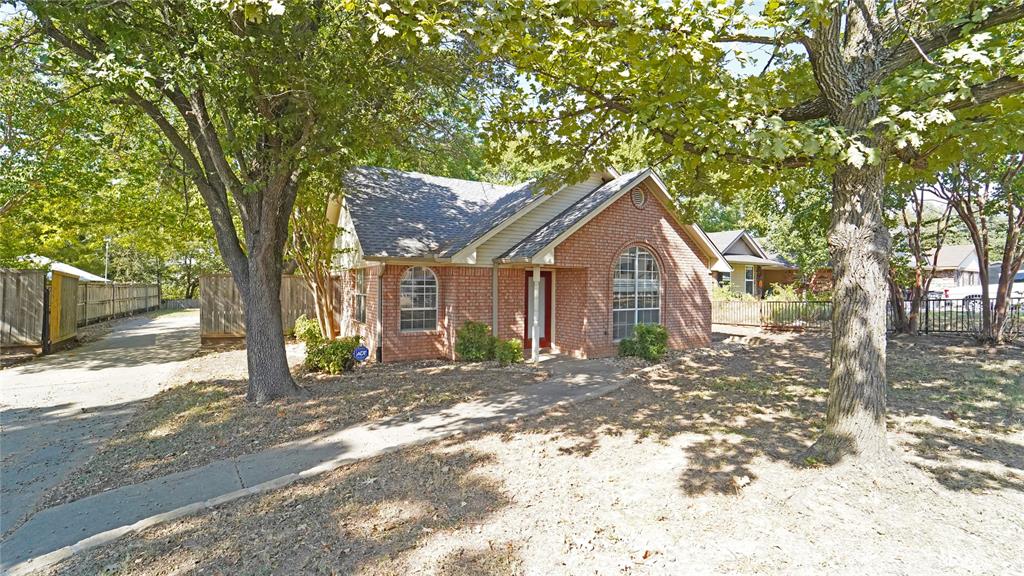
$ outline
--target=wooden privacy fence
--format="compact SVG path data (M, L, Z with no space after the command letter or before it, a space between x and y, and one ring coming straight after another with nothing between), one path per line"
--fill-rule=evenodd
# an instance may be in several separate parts
M44 311L44 304L47 292L47 282L45 270L10 270L2 269L0 273L0 347L42 347L45 318Z
M231 276L227 274L201 276L200 281L200 315L201 337L204 342L211 339L240 338L245 336L245 324L244 311L240 295ZM303 314L311 317L316 314L314 300L302 276L286 275L282 277L281 292L282 320L285 332L292 331L296 318Z
M46 349L51 345L67 341L76 336L78 327L103 320L159 308L160 303L160 290L157 284L131 284L88 282L80 282L76 276L54 271L49 280L44 270L18 270L2 269L0 273L0 348L22 347Z
M91 282L79 282L77 291L78 325L81 326L109 318L129 315L142 311L154 310L160 306L160 290L158 284L138 284Z

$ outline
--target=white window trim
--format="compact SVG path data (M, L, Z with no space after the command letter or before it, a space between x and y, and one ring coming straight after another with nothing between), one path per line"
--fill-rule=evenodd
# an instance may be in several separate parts
M359 268L355 270L354 284L353 313L353 321L362 324L366 323L367 282L366 277L366 268ZM362 297L362 320L358 316L359 307L355 304L359 301L359 297ZM360 289L359 276L361 273L363 280L361 290Z
M642 246L631 246L620 252L615 261L615 269L613 269L612 304L612 321L611 325L612 339L613 343L620 342L624 338L615 338L615 311L632 310L634 314L633 327L639 325L638 318L641 311L659 310L659 324L661 320L660 311L662 307L661 303L663 295L662 279L660 262L655 256L653 252ZM658 276L658 304L656 308L642 308L635 306L632 308L616 309L614 303L615 290L614 289L614 274L618 267L619 259L626 252L634 248L643 251L650 255L657 268ZM634 302L639 302L639 282L634 277L633 288L633 292ZM635 270L637 256L634 256L634 264Z
M730 271L728 272L721 272L719 278L719 286L721 287L732 286L732 272Z
M746 266L744 274L744 284L745 292L752 295L755 294L756 286L756 274L754 266Z
M439 289L439 281L436 273L432 268L425 266L409 266L403 273L399 281L399 313L398 317L399 325L399 332L403 334L427 333L438 332L439 319L437 313L438 309ZM435 298L434 297L435 307L425 307L405 308L401 306L402 285L407 275L416 268L420 268L429 271L434 280ZM434 321L435 325L431 328L402 328L402 312L407 311L422 311L424 310L432 310L435 312Z

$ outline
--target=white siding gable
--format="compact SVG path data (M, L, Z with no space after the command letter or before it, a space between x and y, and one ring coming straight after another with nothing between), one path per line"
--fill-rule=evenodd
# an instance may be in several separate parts
M480 245L476 250L475 263L490 265L494 259L505 252L524 238L554 218L587 194L604 184L605 173L595 173L582 182L565 187L559 190Z
M363 267L363 254L351 215L346 203L342 201L338 216L337 224L338 232L335 238L334 268L340 270Z

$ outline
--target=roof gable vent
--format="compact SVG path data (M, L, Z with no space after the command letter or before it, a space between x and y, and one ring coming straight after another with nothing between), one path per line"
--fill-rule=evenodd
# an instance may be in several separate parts
M643 209L647 201L647 196L645 192L641 186L636 186L630 193L631 199L634 206L638 209Z

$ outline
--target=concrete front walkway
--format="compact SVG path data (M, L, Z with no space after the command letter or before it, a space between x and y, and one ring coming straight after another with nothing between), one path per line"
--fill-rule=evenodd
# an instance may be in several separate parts
M283 486L300 479L319 474L358 460L377 456L387 452L535 414L558 404L593 398L629 382L631 371L619 368L613 361L583 361L553 360L550 365L552 377L542 383L525 386L518 391L449 407L354 426L334 432L280 445L266 451L212 463L203 467L112 490L39 512L3 543L3 556L0 569L22 574L50 565L79 550L108 542L128 532L166 521L244 496Z
M109 335L76 348L39 358L29 363L0 371L0 439L2 451L0 534L5 534L34 509L41 495L89 458L98 444L110 436L128 418L138 402L160 391L179 361L191 355L199 347L198 311L194 310L149 317L139 316L119 321ZM4 560L9 556L5 542L2 549Z

